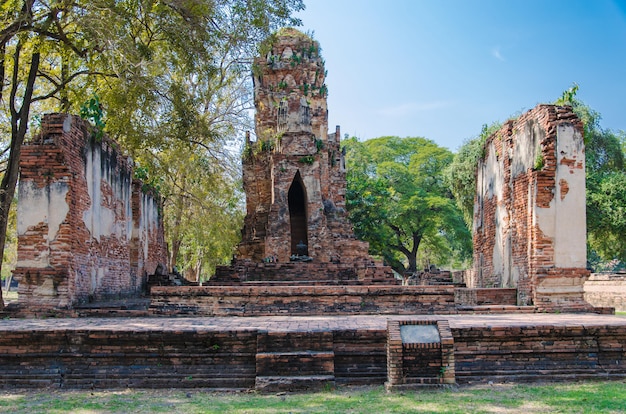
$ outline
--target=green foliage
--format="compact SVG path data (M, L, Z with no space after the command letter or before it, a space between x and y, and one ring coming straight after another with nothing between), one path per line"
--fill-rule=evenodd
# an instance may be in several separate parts
M314 163L315 159L315 157L311 155L307 156L304 156L299 159L299 162L310 165Z
M302 58L295 53L293 53L291 57L291 59L290 64L292 68L298 65L302 62Z
M539 150L535 159L534 165L534 169L536 170L540 170L543 169L545 163L543 153Z
M576 104L576 95L579 89L578 84L574 83L571 87L563 92L561 96L555 103L556 105L565 106L572 106Z
M502 124L493 122L490 126L483 125L481 132L477 137L466 141L459 149L449 166L445 169L444 174L446 182L456 200L458 206L462 213L468 228L472 228L474 202L474 198L476 190L476 168L478 161L485 156L484 148L487 138L500 129Z
M471 238L462 220L462 216L444 182L443 169L452 161L452 154L447 150L424 138L383 137L362 142L354 138L345 141L347 168L347 185L346 202L357 236L369 242L372 253L382 256L388 264L400 273L417 271L418 265L425 267L431 264L451 264L450 257L460 263L469 257L471 250Z
M605 261L616 259L626 262L626 171L613 171L600 174L593 174L588 181L587 202L587 214L588 238L591 249L599 253Z
M261 143L261 151L273 151L275 147L275 144L273 140L269 139L265 140L264 139Z
M92 97L81 106L79 113L81 118L87 120L93 125L94 129L93 136L99 141L103 138L104 134L105 123L104 118L104 112L98 96L96 94Z
M324 143L322 139L318 139L314 137L315 147L316 145L316 151L317 153L322 152L320 151L324 149Z
M142 183L142 190L145 192L154 191L158 194L162 193L161 192L161 188L164 182L163 178L150 173L149 169L136 164L133 174L134 178L140 180Z
M319 95L323 97L328 95L328 89L326 85L326 84L324 84L320 87L319 91Z
M238 171L227 148L237 147L235 141L249 125L248 112L251 96L251 86L249 82L250 62L260 44L281 26L301 24L292 14L305 8L301 0L206 0L175 2L124 0L63 1L35 0L31 9L23 8L24 1L10 0L0 5L0 52L3 64L0 74L0 97L25 96L24 108L37 113L58 111L77 112L94 123L98 134L104 130L103 106L107 109L106 131L141 165L151 173L149 184L160 182L169 242L180 270L193 269L197 275L200 268L206 276L216 261L224 262L230 259L237 236L241 213L240 194L231 188L238 185ZM0 108L0 130L3 140L15 139L4 126L11 125L11 104L20 107L21 103L12 102ZM226 204L223 215L202 213L204 208L219 210ZM32 99L27 96L29 75L34 79ZM192 225L185 221L192 217L211 218ZM207 237L216 237L219 245L211 245ZM8 84L16 93L5 93ZM29 119L29 112L18 115Z

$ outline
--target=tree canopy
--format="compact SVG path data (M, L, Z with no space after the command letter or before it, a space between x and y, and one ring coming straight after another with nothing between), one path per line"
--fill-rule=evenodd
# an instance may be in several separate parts
M357 237L369 242L371 252L383 257L385 262L401 274L416 271L419 265L426 267L431 264L446 264L468 258L471 251L471 237L463 222L462 216L444 182L443 169L454 158L450 151L425 138L382 137L362 142L354 138L345 141L347 168L347 206Z
M476 169L479 161L484 155L484 146L488 137L500 129L501 124L496 122L488 126L484 124L481 132L477 137L473 139L466 140L454 156L451 163L445 168L444 173L445 180L457 203L458 207L462 212L468 229L472 229L474 203L474 199L476 192Z
M154 177L168 177L161 183L168 202L182 195L197 201L201 196L182 192L179 180L185 177L177 172L189 159L190 152L210 162L228 164L224 159L226 143L248 124L247 110L250 106L249 65L258 45L280 26L300 24L291 14L304 8L302 0L194 0L185 2L161 0L8 0L0 3L0 138L5 145L2 151L4 172L0 186L0 254L4 249L8 212L12 202L17 178L21 145L32 123L31 115L46 111L79 112L82 104L97 96L105 111L97 117L105 131L120 143ZM210 180L198 186L214 191L210 199L220 198L222 185L233 178L219 179L216 174L209 174ZM196 203L196 215L202 203Z

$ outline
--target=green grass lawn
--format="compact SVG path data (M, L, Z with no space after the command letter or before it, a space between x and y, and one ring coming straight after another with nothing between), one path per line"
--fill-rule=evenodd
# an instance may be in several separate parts
M382 387L352 388L340 388L331 391L305 394L292 394L284 393L265 395L233 392L223 393L195 390L149 390L97 391L4 391L0 393L0 413L74 413L78 414L111 413L343 413L525 413L626 413L626 381L614 382L590 382L538 385L499 385L436 390L426 390L386 393Z

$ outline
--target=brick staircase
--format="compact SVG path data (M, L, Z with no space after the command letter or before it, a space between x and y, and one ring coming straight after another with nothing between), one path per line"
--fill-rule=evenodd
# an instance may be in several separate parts
M255 388L263 392L286 391L318 390L335 384L334 366L333 333L328 331L324 332L304 331L302 332L259 332L257 339L256 370Z

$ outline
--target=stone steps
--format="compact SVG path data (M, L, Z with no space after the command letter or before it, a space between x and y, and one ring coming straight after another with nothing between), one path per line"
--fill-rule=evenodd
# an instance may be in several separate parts
M288 285L284 286L251 285L245 286L160 287L152 287L150 309L157 315L172 316L176 315L219 316L315 315L383 314L448 314L455 313L454 286L402 286L360 285L328 286L306 285L296 286Z
M527 306L505 305L476 305L474 306L468 305L466 306L456 306L456 310L460 313L492 314L493 313L535 313L537 309L533 306Z
M265 392L286 391L297 391L318 389L335 385L334 365L333 336L332 332L307 332L259 332L257 339L256 370L255 389Z

